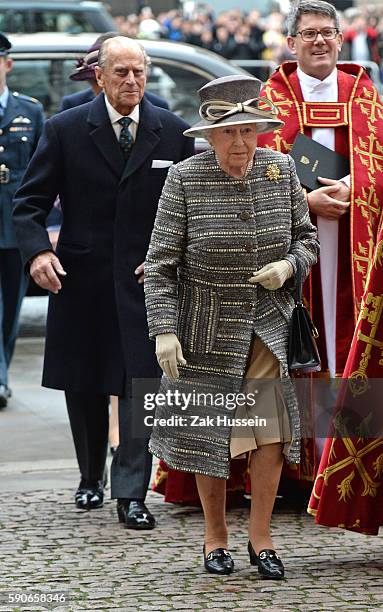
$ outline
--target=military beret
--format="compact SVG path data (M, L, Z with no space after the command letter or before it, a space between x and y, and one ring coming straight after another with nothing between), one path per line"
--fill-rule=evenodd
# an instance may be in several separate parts
M12 46L10 42L6 36L2 33L0 33L0 56L2 56L7 55Z

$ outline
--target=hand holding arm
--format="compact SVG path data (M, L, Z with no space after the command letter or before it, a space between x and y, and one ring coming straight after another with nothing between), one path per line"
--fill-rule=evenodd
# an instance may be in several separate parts
M159 365L168 377L172 379L176 379L179 378L179 374L177 364L186 365L186 361L183 356L182 352L182 348L175 333L164 333L156 336L156 354Z
M32 259L30 267L30 273L36 284L43 288L56 294L62 288L58 275L65 276L66 274L57 256L52 251L43 251Z
M338 219L348 211L350 204L350 189L345 182L326 178L318 177L318 180L326 186L316 189L308 194L307 199L310 211L319 216L329 219Z
M254 284L259 283L265 288L271 290L279 289L293 274L293 268L291 263L286 260L280 260L282 261L272 262L266 265L259 270L253 273L253 277L250 277L249 282Z

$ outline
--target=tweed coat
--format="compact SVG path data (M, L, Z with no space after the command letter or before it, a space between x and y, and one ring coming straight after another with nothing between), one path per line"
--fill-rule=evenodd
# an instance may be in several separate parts
M180 377L176 382L163 375L162 390L175 389L190 390L203 380L220 381L225 388L239 391L242 382L253 334L258 335L279 361L282 387L289 414L292 441L287 453L287 460L299 463L300 433L300 419L295 393L288 373L287 358L288 324L294 304L291 288L293 281L273 292L248 282L252 273L270 262L287 259L295 271L299 263L304 278L316 261L319 247L316 230L310 221L307 204L291 157L266 149L256 148L253 169L243 179L230 177L219 167L212 149L172 166L163 189L145 265L145 293L150 337L169 332L177 333L187 365L179 367ZM173 468L227 478L229 474L229 453L230 427L201 427L196 432L190 427L158 427L154 426L149 449ZM179 408L168 404L157 409L156 418L167 418L181 414ZM227 412L225 408L203 406L204 413L211 415Z

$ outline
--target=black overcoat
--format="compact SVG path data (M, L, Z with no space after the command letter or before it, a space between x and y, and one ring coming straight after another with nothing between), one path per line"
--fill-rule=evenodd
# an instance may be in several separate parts
M129 161L125 164L105 106L104 96L100 95L93 101L55 116L46 122L42 137L15 198L14 218L18 240L25 265L39 252L52 249L45 228L45 220L58 194L64 215L57 250L57 254L67 274L57 295L50 295L43 379L43 386L65 390L122 395L126 378L154 377L158 373L153 344L148 338L143 286L138 284L134 271L145 259L159 199L168 168L153 167L153 160L169 160L177 162L193 154L193 141L181 134L188 127L181 119L143 99L140 105L140 118L137 136Z

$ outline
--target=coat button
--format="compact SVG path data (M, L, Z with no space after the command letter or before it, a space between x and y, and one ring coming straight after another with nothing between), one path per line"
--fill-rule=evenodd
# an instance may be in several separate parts
M238 191L242 192L246 191L246 185L243 183L239 183L237 186Z
M252 303L248 302L247 302L243 304L243 310L246 312L251 312L253 306Z
M0 151L1 153L4 152L5 148L2 146L0 146Z
M26 142L28 141L28 137L24 136L22 136L21 139L21 141Z
M0 129L0 136L3 135L3 131L4 130Z
M251 217L252 216L250 212L246 211L243 211L238 215L240 219L244 221L248 221Z
M253 250L253 245L250 243L246 243L244 248L246 252L251 253Z

